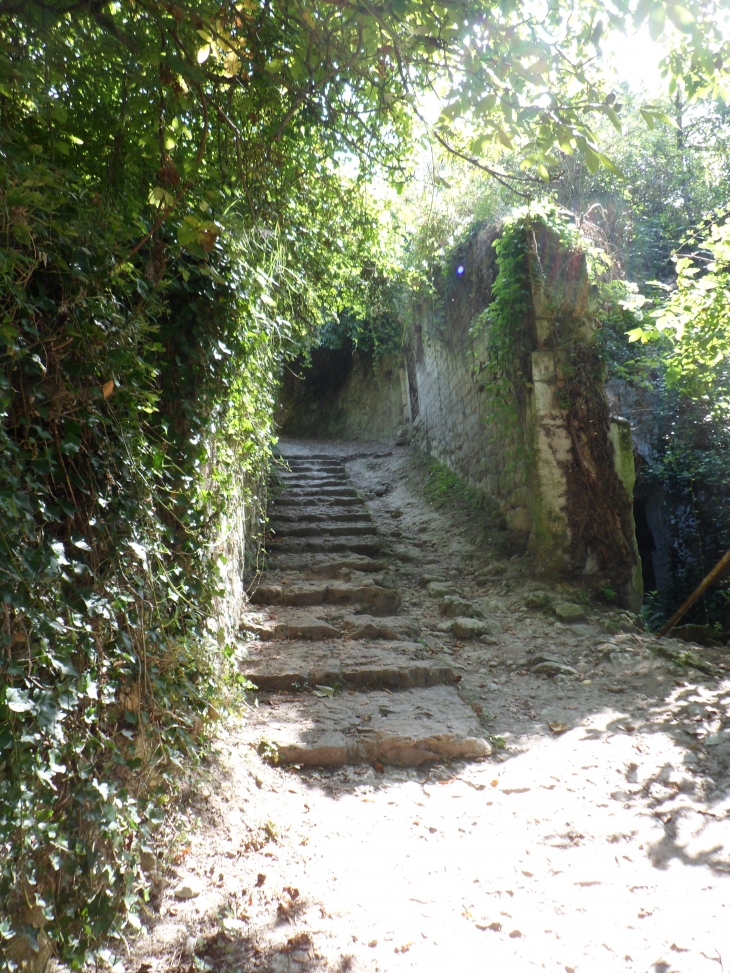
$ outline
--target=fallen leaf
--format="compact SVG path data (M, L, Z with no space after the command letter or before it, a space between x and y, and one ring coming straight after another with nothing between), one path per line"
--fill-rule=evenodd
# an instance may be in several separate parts
M502 928L501 923L497 922L493 922L487 925L479 924L475 924L477 928L483 931L491 931L500 932Z
M287 919L290 923L295 915L295 907L291 900L288 901L280 900L277 907L277 916Z
M292 900L296 900L299 896L300 892L297 888L289 887L284 887L283 891L287 893Z
M498 779L495 779L491 781L491 786L493 787L497 787L499 782Z
M378 773L382 773L384 772L384 768L383 764L378 761L375 761L373 765L376 772Z
M286 946L282 948L281 952L291 952L297 950L309 949L312 945L311 937L305 932L301 932L288 940Z
M522 932L516 929L509 933L509 938L521 938L522 936Z
M329 698L333 697L335 692L334 688L325 686L318 685L313 691L313 694L318 697L322 698L326 697Z
M265 883L266 879L266 875L262 873L259 873L257 877L256 886L260 887Z
M378 944L378 940L374 939L369 942L368 945L371 948L376 948Z
M559 735L569 730L569 726L563 723L554 722L547 724L552 733L556 735Z
M115 388L115 383L113 378L105 383L102 387L102 391L104 399L108 399L113 393Z
M409 942L399 947L395 947L394 952L397 953L404 953L408 952L410 948L413 943Z

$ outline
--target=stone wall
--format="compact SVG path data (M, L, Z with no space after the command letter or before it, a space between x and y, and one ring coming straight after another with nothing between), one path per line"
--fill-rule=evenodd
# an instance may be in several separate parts
M557 576L581 575L603 586L613 586L627 605L638 609L643 594L632 512L634 472L630 429L618 420L611 420L603 386L604 376L595 345L592 294L584 254L566 249L556 233L543 226L528 233L529 307L526 319L513 325L526 336L528 349L522 374L516 378L512 407L507 412L482 380L489 358L489 331L474 325L491 300L496 271L493 243L498 232L484 227L454 257L451 277L447 275L428 304L413 308L406 358L414 440L490 498L544 575Z
M308 370L298 366L287 373L276 424L283 435L318 438L392 440L406 419L406 393L403 385L405 370L400 356L386 356L374 361L357 353L347 356L321 348L313 357L312 367Z

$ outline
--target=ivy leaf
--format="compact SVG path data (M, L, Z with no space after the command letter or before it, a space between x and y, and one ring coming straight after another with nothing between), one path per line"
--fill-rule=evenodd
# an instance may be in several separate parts
M35 707L33 702L29 697L28 691L11 687L7 687L5 695L5 700L6 704L11 711L17 713L29 712L33 711Z

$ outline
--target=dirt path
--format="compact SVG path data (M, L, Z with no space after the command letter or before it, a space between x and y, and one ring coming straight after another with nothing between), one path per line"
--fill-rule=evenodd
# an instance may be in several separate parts
M449 502L439 510L425 501L416 462L408 448L286 443L292 472L271 520L280 537L245 625L251 640L241 665L262 687L244 724L222 734L206 780L187 791L187 830L175 842L175 862L156 875L150 927L121 962L140 973L195 969L255 971L592 971L730 971L730 684L721 653L642 635L627 614L586 603L582 591L564 585L555 590L531 580L527 559L502 557L490 544L488 523Z

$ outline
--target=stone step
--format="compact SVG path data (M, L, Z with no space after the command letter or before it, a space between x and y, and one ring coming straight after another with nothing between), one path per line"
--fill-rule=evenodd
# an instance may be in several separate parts
M286 490L297 490L308 491L317 490L327 487L352 487L352 483L350 479L344 476L320 477L314 477L307 479L298 476L296 477L288 477L279 479L279 485Z
M286 486L282 492L281 496L290 496L295 495L299 498L304 499L317 499L321 497L342 498L357 497L358 495L354 487L349 487L345 485L334 485L332 486L324 486L317 488L310 487L295 489L292 487Z
M307 537L332 536L364 536L377 534L377 529L373 523L336 523L304 524L279 522L274 532L280 537Z
M357 605L369 609L373 614L383 616L390 614L399 607L401 599L400 590L380 587L376 585L337 583L328 584L308 583L286 585L264 582L257 587L251 598L252 604L267 605L296 606L301 607L323 604L336 605Z
M265 741L276 748L280 763L308 766L337 766L366 762L405 766L416 766L430 762L462 758L484 758L492 751L473 712L448 685L392 693L381 691L336 695L331 698L303 694L294 698L273 697L273 707L258 708L247 725L246 734L254 744Z
M355 508L364 506L364 501L361 497L329 498L322 498L318 503L316 499L308 497L304 499L297 498L294 494L285 497L277 498L272 505L272 510L319 509Z
M380 539L360 538L351 536L342 538L331 537L307 537L275 538L269 550L284 553L311 552L334 553L347 551L370 556L380 552L382 545Z
M310 463L313 461L321 461L330 463L343 462L338 456L330 453L307 453L306 456L298 455L288 455L284 452L274 455L277 455L289 464L296 463Z
M275 509L268 521L273 525L280 523L318 523L327 521L336 522L347 522L356 524L363 523L373 523L369 512L337 512L330 510L295 510L291 511L287 510L277 511Z
M310 614L294 610L288 611L284 610L276 612L276 618L262 621L256 619L244 618L240 627L244 630L256 636L267 643L273 640L296 639L302 639L310 641L319 641L338 638L341 633L340 627L335 627L327 621Z
M341 637L348 640L386 640L407 642L417 639L421 633L420 624L409 616L375 616L368 614L347 614L335 621L321 618L313 613L286 607L276 607L275 618L265 619L244 616L240 627L265 642L288 639L295 640L321 641Z
M349 481L349 477L346 471L342 468L338 469L324 469L314 470L294 469L287 471L278 471L277 476L285 481L290 481L306 483L312 481Z
M326 476L330 475L339 476L349 476L344 466L340 464L302 465L295 465L291 464L288 470L281 469L276 471L276 475L305 476Z
M456 679L454 672L445 662L417 658L423 650L419 643L394 641L388 644L322 641L316 642L297 641L275 644L258 642L252 645L250 658L240 664L242 674L260 689L268 691L284 691L324 685L330 687L345 685L350 688L383 687L399 690L454 683Z
M352 571L373 574L386 570L388 566L387 562L366 557L361 555L350 554L348 555L325 560L312 560L311 556L301 556L297 563L293 560L287 561L283 559L277 562L277 567L281 570L299 570L304 577L335 578L342 571Z
M336 625L348 639L374 639L409 640L418 638L421 633L420 626L416 620L408 616L383 616L377 617L367 614L354 614L343 617Z
M387 569L389 565L386 561L348 552L329 556L325 554L311 554L304 552L296 554L277 554L276 547L269 551L272 567L282 571L299 571L302 575L321 578L336 577L338 571L345 569L373 574Z

